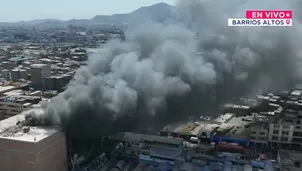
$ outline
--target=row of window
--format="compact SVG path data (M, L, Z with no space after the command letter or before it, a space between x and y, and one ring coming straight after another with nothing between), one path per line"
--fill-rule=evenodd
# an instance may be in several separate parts
M281 137L281 139L280 140L285 142L289 140L288 139L287 137ZM275 141L279 140L279 137L278 136L274 136L273 135L272 140L277 140Z
M297 142L295 143L302 143L302 138L293 138L292 141L293 143Z
M263 137L255 137L251 136L250 139L265 140L267 139ZM280 141L287 142L289 139L286 137L281 137ZM278 136L274 136L273 135L272 140L279 141L279 137ZM302 139L301 140L302 142Z
M293 136L297 136L302 137L302 132L293 132ZM287 131L282 131L282 135L289 135L289 132ZM279 131L275 131L277 130L273 131L273 134L279 134Z
M282 135L288 135L289 133L289 131L282 131ZM276 130L275 131L274 129L273 134L279 134L280 131Z
M266 135L266 132L261 132L258 134L262 135ZM251 134L257 134L257 132L256 131L252 131Z
M290 127L290 125L282 125L283 127L283 129L289 129ZM273 127L276 128L280 128L281 125L276 124L275 123Z
M302 137L302 132L294 132L293 135L294 136Z
M282 135L288 135L289 133L289 131L282 131ZM279 134L279 131L278 130L274 130L273 133L274 134ZM266 135L266 132L261 132L258 134L262 135ZM256 131L252 131L251 134L257 134L257 132Z
M250 139L265 140L267 139L263 137L255 137L251 136Z

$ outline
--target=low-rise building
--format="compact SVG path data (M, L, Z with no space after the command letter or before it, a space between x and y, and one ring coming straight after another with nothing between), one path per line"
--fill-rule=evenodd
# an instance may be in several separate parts
M260 126L256 127L252 127L250 130L250 140L255 142L264 143L266 144L268 140L268 132L269 134L268 128L264 128Z
M5 119L11 117L20 113L23 111L30 109L32 104L36 104L40 102L41 101L41 97L37 96L32 96L18 95L16 96L5 96L0 98L0 113L1 119Z

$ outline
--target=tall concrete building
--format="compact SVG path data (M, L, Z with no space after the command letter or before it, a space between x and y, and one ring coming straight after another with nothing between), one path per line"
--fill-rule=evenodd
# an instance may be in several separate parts
M1 78L3 78L8 81L9 81L11 76L10 77L10 73L8 69L3 69L1 72Z
M50 65L46 64L32 64L31 67L31 84L33 87L37 87L39 88L43 87L43 82L44 78L50 77L51 75L51 69Z
M31 110L28 111L4 120L0 122L0 171L8 171L12 170L17 171L67 171L67 155L66 142L64 133L55 128L31 127L22 127L21 125L17 125L17 122L23 121L25 115L29 112L34 112ZM39 113L44 111L41 109L32 109Z
M11 73L11 81L15 82L19 81L17 80L20 79L20 73L18 68L16 68L12 70Z

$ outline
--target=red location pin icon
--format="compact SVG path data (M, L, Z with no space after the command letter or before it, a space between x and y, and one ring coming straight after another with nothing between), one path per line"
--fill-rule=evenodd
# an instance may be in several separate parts
M290 24L290 20L286 20L286 24Z

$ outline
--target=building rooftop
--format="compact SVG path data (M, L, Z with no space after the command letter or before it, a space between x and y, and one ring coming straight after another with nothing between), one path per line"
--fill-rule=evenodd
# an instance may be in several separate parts
M15 87L13 86L0 86L0 93L1 93L11 90L15 89Z
M190 125L190 122L186 122L184 123L169 125L163 128L162 131L169 132L179 133L183 131L181 130L183 130Z
M17 125L17 122L21 122L25 120L25 115L31 112L36 112L39 114L43 114L43 110L39 108L35 109L23 112L20 114L1 121L0 122L0 138L3 139L8 139L20 141L33 142L37 142L42 140L58 131L58 130L59 129L47 127L49 128L43 127L22 127L21 125ZM23 130L28 129L28 132Z
M115 136L116 139L129 142L139 142L143 141L152 142L164 143L168 144L179 145L183 142L183 139L179 138L164 137L162 136L153 135L139 134L127 132L123 132L118 134Z
M250 107L245 105L241 105L231 104L225 104L224 107L227 108L231 108L244 109L249 109Z
M0 102L4 102L17 103L21 103L26 101L24 100L30 100L41 99L40 97L36 96L30 96L20 95L16 95L14 96L6 96L0 97Z
M231 113L228 113L221 115L214 120L214 122L220 123L224 123L231 119L231 118L235 115Z
M47 65L48 64L33 64L29 67L34 68L40 68Z
M18 57L13 57L8 60L12 62L17 62L26 60L29 58L22 56L16 56Z
M221 132L229 131L235 126L232 124L222 123L224 124L221 124L217 130L218 131L223 131Z
M24 91L19 89L18 90L14 90L3 93L3 95L8 96L20 95L24 94Z
M195 129L190 132L190 134L195 136L199 136L200 131L207 125L203 123L200 124L200 125L195 128Z
M302 92L301 90L295 90L290 94L293 96L301 96Z
M217 128L220 126L217 124L208 124L204 127L203 128L201 131L204 132L212 132Z

